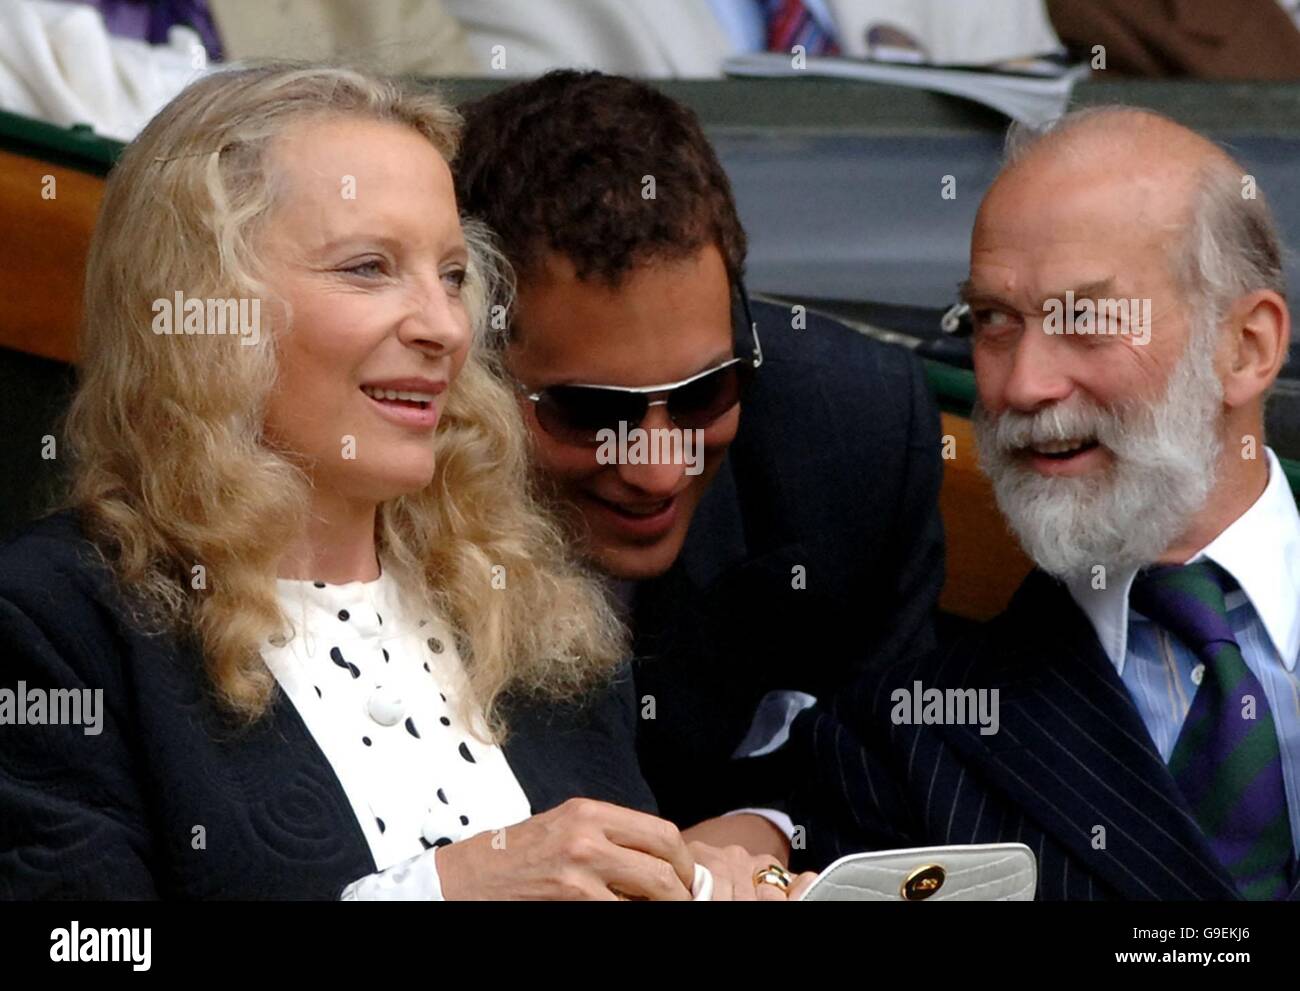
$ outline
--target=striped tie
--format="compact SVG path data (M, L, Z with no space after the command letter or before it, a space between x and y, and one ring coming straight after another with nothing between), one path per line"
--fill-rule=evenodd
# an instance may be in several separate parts
M839 55L839 48L832 34L823 27L808 9L803 0L762 0L768 26L767 51L790 53L796 45L802 45L807 56Z
M1270 708L1262 686L1246 665L1227 618L1224 594L1237 586L1233 579L1213 562L1203 560L1190 565L1155 567L1137 576L1129 599L1133 607L1185 643L1205 665L1202 679L1170 758L1169 769L1221 863L1228 869L1244 898L1257 901L1286 897L1292 854L1292 839L1282 772L1281 756Z

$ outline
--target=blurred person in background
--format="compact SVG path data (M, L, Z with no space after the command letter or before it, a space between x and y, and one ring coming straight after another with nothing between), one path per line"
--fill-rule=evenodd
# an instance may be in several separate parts
M1211 80L1300 80L1300 32L1296 23L1298 5L1292 0L1180 0L1176 3L1149 4L1115 0L1091 0L1085 4L1068 0L1046 0L1046 8L1061 39L1078 59L1091 62L1101 53L1106 74L1154 78L1191 78Z
M487 69L471 56L458 23L448 16L438 0L412 4L398 0L278 0L274 4L236 0L77 0L8 0L0 5L0 109L52 122L62 127L85 126L123 143L132 140L152 117L185 87L219 63L253 59L350 60L394 75L415 74L434 77L484 74Z

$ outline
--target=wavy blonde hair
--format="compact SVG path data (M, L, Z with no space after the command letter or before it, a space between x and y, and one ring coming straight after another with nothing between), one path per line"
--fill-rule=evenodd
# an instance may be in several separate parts
M269 170L272 141L292 122L343 115L392 122L415 129L450 163L456 151L461 118L436 94L352 68L275 64L214 73L191 86L164 108L124 152L108 181L88 260L79 383L65 426L73 452L71 503L132 601L138 619L198 638L210 681L227 709L250 723L266 712L276 684L258 651L270 639L292 633L275 594L278 557L306 525L311 481L262 435L266 405L278 373L274 335L250 347L235 336L160 337L152 331L152 303L181 291L189 298L260 298L275 306L275 293L260 279L259 235L274 216L276 178ZM506 270L482 227L465 224L470 257L463 295L475 332L468 359L452 388L436 436L436 469L430 485L379 506L376 525L377 549L415 600L436 611L458 635L472 699L495 737L504 738L507 694L574 700L600 685L624 654L625 636L601 589L574 559L529 485L525 426L486 339L490 303L500 301ZM504 568L506 589L492 589L495 566Z

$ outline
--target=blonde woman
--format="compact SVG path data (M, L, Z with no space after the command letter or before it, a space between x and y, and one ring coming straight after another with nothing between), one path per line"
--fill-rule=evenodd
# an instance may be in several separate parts
M0 894L11 897L464 898L692 898L706 878L675 827L658 818L633 754L634 702L616 668L625 648L616 618L529 495L522 423L483 343L496 264L482 233L459 222L450 172L459 120L439 98L347 69L278 66L230 71L207 77L172 101L126 151L109 180L88 266L80 384L67 423L73 461L70 509L43 520L0 551L0 642L9 707L24 714L0 730Z

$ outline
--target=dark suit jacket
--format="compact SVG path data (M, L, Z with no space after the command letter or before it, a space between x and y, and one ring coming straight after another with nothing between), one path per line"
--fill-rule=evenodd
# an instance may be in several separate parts
M1019 841L1037 855L1039 900L1153 900L1235 899L1239 896L1191 814L1112 663L1104 653L1089 622L1062 585L1039 571L1029 575L1004 614L952 648L864 679L832 712L809 711L796 722L791 745L803 753L812 775L793 804L793 819L807 828L807 849L794 857L799 868L820 868L845 853L898 847ZM998 689L1000 731L981 736L978 725L896 725L891 718L896 688L912 689L918 680L924 688Z
M641 719L638 743L644 772L665 816L683 826L742 805L779 803L792 775L803 773L778 757L732 761L765 692L793 688L824 698L850 683L859 671L872 664L888 664L932 646L932 615L943 580L942 528L937 502L941 473L938 415L919 361L904 348L883 345L830 320L809 314L807 329L793 330L788 307L754 303L765 361L742 405L738 435L692 522L681 556L666 575L637 586L633 615L637 693L654 697L654 719ZM796 566L803 569L804 588L795 588Z
M67 513L41 521L0 550L0 688L103 689L103 726L100 735L85 735L81 726L0 726L0 898L336 898L348 883L376 870L369 849L339 781L291 703L281 695L266 718L243 732L226 722L210 697L197 650L169 635L144 635L129 620L115 584ZM505 753L536 813L581 795L653 812L655 803L636 766L630 679L625 678L585 709L514 705ZM195 826L204 827L206 848L194 850Z
M1047 0L1047 11L1062 42L1082 60L1092 62L1094 45L1104 46L1107 72L1150 77L1188 77L1219 80L1292 80L1300 78L1300 33L1289 15L1277 3L1252 0L1090 0Z

